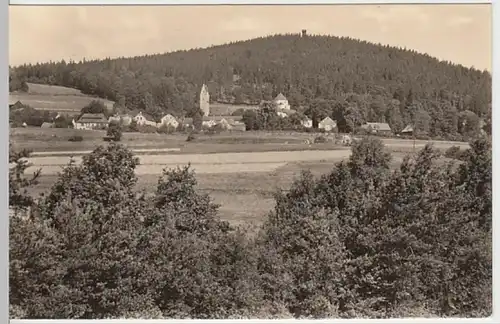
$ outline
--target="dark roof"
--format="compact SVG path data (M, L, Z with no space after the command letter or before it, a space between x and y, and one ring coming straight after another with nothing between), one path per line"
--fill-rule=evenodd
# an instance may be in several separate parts
M80 123L108 123L108 119L106 118L104 114L100 113L93 114L91 113L85 113L79 118L77 122Z
M390 126L386 123L377 123L369 122L364 125L361 127L366 129L370 127L371 127L371 129L378 131L391 131L391 130Z

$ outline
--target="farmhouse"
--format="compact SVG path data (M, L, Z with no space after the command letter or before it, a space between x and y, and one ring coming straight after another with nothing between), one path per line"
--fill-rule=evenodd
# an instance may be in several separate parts
M175 128L177 128L179 124L175 117L170 114L166 114L166 115L162 117L159 124L158 123L158 127L165 126L169 126Z
M319 129L323 129L328 132L333 131L337 126L337 122L333 120L329 117L328 116L319 122L318 127Z
M22 102L14 98L10 95L9 96L9 109L14 109L19 108L23 106Z
M193 118L183 118L181 122L183 126L188 128L192 128L194 127L193 122Z
M136 121L137 125L143 126L145 125L150 126L157 127L157 123L154 121L146 119L148 118L141 112L140 112L132 119Z
M231 124L231 131L246 131L246 126L243 122L235 121Z
M108 122L109 123L120 123L121 125L121 117L118 115L113 116L109 117Z
M379 123L369 122L361 126L364 129L368 132L374 134L384 135L388 135L392 134L392 131L390 127L387 123Z
M123 126L128 126L130 125L132 121L132 116L131 118L128 114L122 115L117 114L108 118L108 123L112 123L113 122L118 123Z
M401 131L401 135L411 135L409 136L413 135L414 129L413 131L413 127L412 125L408 125Z
M229 124L242 120L242 116L205 116L204 118L203 116L202 126L208 127L212 127L218 124L223 121L223 120Z
M104 129L106 128L108 124L108 120L103 113L85 113L75 122L73 119L73 124L75 129L93 130L98 129Z
M224 118L220 119L217 123L217 125L223 129L228 130L232 129L232 125L225 119Z

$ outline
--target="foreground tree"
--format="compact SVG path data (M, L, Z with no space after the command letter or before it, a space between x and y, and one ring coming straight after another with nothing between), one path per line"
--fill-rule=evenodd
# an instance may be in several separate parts
M439 154L429 145L413 158L406 157L399 169L391 172L389 168L390 157L378 140L367 138L353 146L353 153L349 161L336 164L331 172L317 180L308 175L295 182L289 193L278 197L276 210L264 227L261 236L265 244L261 272L269 299L283 303L295 316L303 316L296 296L305 296L301 283L296 281L303 274L308 274L307 287L314 287L314 275L329 279L322 284L333 282L343 289L333 290L327 305L334 305L338 315L349 317L451 316L488 316L491 310L491 147L487 141L472 142L466 162L458 167L452 164L444 165L438 162ZM309 274L310 267L322 263L314 256L326 246L331 246L328 264L337 268L322 267L325 273L316 268L313 275ZM322 232L337 240L337 244L321 238ZM304 251L308 262L301 262L300 251ZM305 242L310 242L311 250L304 250ZM306 305L305 310L312 311L314 307Z
M13 315L25 318L110 318L137 317L144 318L353 317L454 316L471 317L488 316L491 312L492 274L491 143L483 138L472 142L461 161L442 165L437 152L430 144L413 157L406 157L396 170L390 170L391 157L379 140L368 137L353 145L350 160L334 164L330 173L317 178L306 172L294 182L289 191L276 193L276 205L254 240L248 237L245 229L234 228L217 216L217 207L208 196L198 192L195 175L189 167L163 171L153 195L137 194L135 169L139 162L125 147L115 144L98 148L84 158L81 165L69 164L61 173L49 192L37 202L27 199L20 189L26 187L22 173L12 172L11 201L20 206L34 206L28 217L12 217L10 231L10 299ZM11 154L13 162L19 161L19 155Z
M15 214L20 211L25 211L33 205L34 201L33 197L29 195L27 189L32 186L36 185L41 174L41 170L36 171L29 177L26 176L26 171L31 165L27 160L30 155L30 151L26 150L18 151L14 150L11 144L9 144L9 208L13 210Z
M107 137L111 140L115 142L119 142L121 140L122 134L122 129L120 124L116 122L113 122L109 124L107 130Z

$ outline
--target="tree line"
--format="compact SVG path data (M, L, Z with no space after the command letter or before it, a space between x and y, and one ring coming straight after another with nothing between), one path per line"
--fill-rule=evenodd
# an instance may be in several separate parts
M409 50L375 44L344 37L322 36L306 36L288 34L265 37L202 49L128 58L41 63L10 67L10 91L22 90L25 82L45 83L76 88L87 94L95 95L115 101L121 110L141 110L158 118L165 113L190 117L197 112L198 95L202 84L207 84L213 101L241 104L255 104L265 100L271 100L280 92L285 94L294 108L315 118L319 115L328 115L337 119L348 129L366 122L388 122L397 133L408 124L413 124L422 133L435 137L470 136L478 131L477 120L482 118L490 129L491 119L491 76L489 72L440 61L428 55Z
M217 208L208 195L197 192L196 176L189 166L163 171L151 196L136 190L137 177L134 170L141 161L123 146L115 143L97 148L78 164L71 162L64 168L51 188L36 200L25 191L42 176L37 172L33 178L25 176L27 151L10 153L9 204L14 213L10 219L10 285L9 296L12 318L70 318L94 319L111 318L285 318L356 317L449 316L472 317L490 316L492 308L492 212L491 143L485 139L474 139L458 160L442 163L439 151L428 145L415 155L406 157L398 168L390 169L391 156L377 138L368 137L354 144L349 160L333 164L330 172L318 178L304 171L287 191L276 191L276 206L252 236L246 227L233 226L218 217Z

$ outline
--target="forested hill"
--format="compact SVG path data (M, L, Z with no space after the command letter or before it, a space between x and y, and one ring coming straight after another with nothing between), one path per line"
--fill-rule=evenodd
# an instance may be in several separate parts
M11 90L20 89L23 81L52 84L78 88L85 93L111 99L127 109L140 109L155 115L168 111L177 115L190 114L195 107L202 83L208 84L212 101L243 103L254 103L270 99L281 91L294 107L309 107L323 103L323 114L338 115L350 115L356 124L363 121L386 121L399 128L418 117L431 133L453 133L460 115L473 115L487 120L491 114L491 73L440 61L430 56L415 52L353 39L328 36L304 36L290 34L266 37L207 48L138 57L75 62L48 63L22 66L11 68Z

